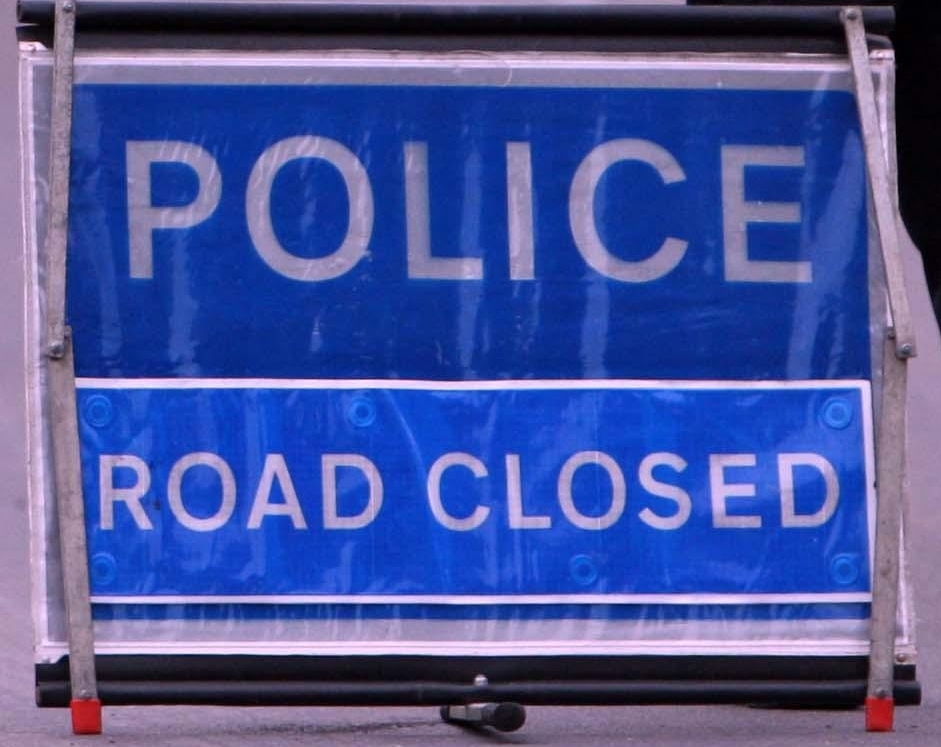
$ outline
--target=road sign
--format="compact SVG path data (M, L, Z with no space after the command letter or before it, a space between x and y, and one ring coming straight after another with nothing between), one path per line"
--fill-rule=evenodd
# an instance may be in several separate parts
M87 531L98 651L224 652L473 653L865 653L872 574L873 491L871 395L875 354L869 326L884 315L883 283L873 261L864 162L849 65L836 59L631 57L596 54L323 53L311 54L85 54L77 58L73 134L68 313L74 336ZM23 67L29 168L43 173L50 65L38 50ZM41 531L36 538L42 657L62 653L61 622L55 609L57 557ZM51 521L42 475L32 479L39 527ZM31 191L33 246L41 239L43 200ZM33 270L31 288L34 326L43 279ZM33 396L34 433L41 434L42 401Z
M379 382L272 381L245 386L230 381L166 380L143 383L108 379L79 382L93 601L252 601L258 595L284 602L529 603L681 601L868 601L872 476L868 389L857 385L716 387L614 382L519 382L455 383ZM206 424L205 411L219 414Z
M176 376L478 380L513 378L789 379L868 378L870 370L869 315L865 171L853 96L845 87L818 84L831 70L782 69L775 80L739 67L664 69L594 59L553 64L538 57L494 62L462 60L459 75L445 62L379 58L327 60L313 70L285 61L285 68L217 63L197 70L168 62L149 65L92 65L77 81L73 140L73 218L71 229L70 301L79 376L168 377Z

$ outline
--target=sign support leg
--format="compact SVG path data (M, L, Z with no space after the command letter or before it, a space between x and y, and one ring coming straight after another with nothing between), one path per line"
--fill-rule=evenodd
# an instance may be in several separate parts
M870 731L892 731L894 707L893 693L900 554L900 536L904 486L906 423L907 360L915 355L915 341L901 262L898 219L893 186L889 180L886 146L881 138L862 10L856 6L841 11L853 74L866 157L870 190L886 276L892 327L887 334L883 366L883 381L880 418L878 422L876 464L878 495L870 640L869 675L866 702L866 728Z
M878 498L876 521L876 539L870 637L869 675L866 703L866 727L868 731L892 731L894 704L893 697L896 629L900 564L901 507L904 478L904 447L906 432L907 363L894 353L895 343L890 333L886 342L883 372L883 391L881 399L881 413L877 436L877 474Z
M72 727L75 734L97 734L102 732L101 704L98 697L94 657L94 639L90 600L87 547L80 468L73 351L70 331L66 324L66 266L68 231L72 113L72 94L74 75L75 0L57 0L55 14L54 65L51 135L50 207L45 259L46 297L45 353L48 369L47 416L52 424L52 457L69 645Z

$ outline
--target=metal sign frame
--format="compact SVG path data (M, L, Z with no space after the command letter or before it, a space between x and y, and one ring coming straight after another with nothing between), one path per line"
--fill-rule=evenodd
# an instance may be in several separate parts
M879 128L862 11L856 6L841 12L852 65L866 153L867 170L886 276L892 325L886 334L886 352L883 362L883 389L880 424L878 431L877 482L880 491L876 531L876 569L872 615L870 669L866 705L867 730L888 731L892 729L894 646L898 599L901 524L904 493L907 375L907 361L916 354L913 327L902 270L899 238L900 220L895 193L888 178L889 155Z
M50 209L45 269L47 288L43 347L47 361L47 413L58 426L50 430L69 638L69 688L50 697L53 702L68 692L75 733L100 733L103 702L241 702L241 696L258 703L257 692L240 694L227 687L184 688L177 683L175 696L157 688L122 683L100 698L89 590L86 541L78 457L74 367L70 334L65 324L65 267L69 206L69 175L76 8L73 0L57 0L55 10L54 102L51 141ZM899 221L892 180L893 157L876 102L861 9L848 7L839 15L849 51L864 138L870 190L887 281L891 323L887 329L877 426L876 468L879 487L871 639L866 696L867 729L875 731L892 730L893 703L917 701L917 684L905 685L908 674L899 672L896 657L901 519L904 496L904 451L907 360L916 353L901 268L899 246L905 235ZM449 707L444 718L519 726L519 714L454 705L458 703L514 701L533 703L748 702L762 700L806 702L809 691L828 702L858 702L857 686L809 688L804 682L797 687L751 680L746 673L758 663L744 661L742 679L719 687L713 682L706 687L694 676L717 662L700 660L680 669L673 684L658 688L635 678L646 668L635 658L624 659L621 674L633 669L631 682L592 680L593 662L580 660L573 663L586 669L587 679L554 687L545 682L493 685L480 672L494 663L471 658L452 662L447 668L469 683L418 691L411 683L375 683L370 673L374 664L352 664L352 684L338 692L336 682L310 682L268 690L271 703L434 703ZM316 666L302 669L304 679L323 675ZM398 658L394 664L408 672L416 663ZM98 660L98 666L107 672L108 663ZM167 662L166 674L177 664Z
M98 697L94 660L94 636L90 602L84 514L80 473L73 356L71 333L65 322L66 294L65 272L68 233L75 11L74 0L62 0L56 4L54 83L54 110L51 137L50 213L46 252L46 274L49 279L46 307L45 351L48 358L48 378L49 416L61 427L52 429L52 460L58 509L59 540L63 563L63 584L68 622L73 731L77 734L93 734L101 732L101 703Z

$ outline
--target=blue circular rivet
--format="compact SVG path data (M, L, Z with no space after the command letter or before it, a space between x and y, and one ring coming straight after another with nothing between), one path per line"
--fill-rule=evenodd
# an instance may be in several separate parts
M103 395L96 394L89 397L86 401L83 408L83 418L90 425L96 428L103 428L109 425L112 421L114 417L114 409L110 399Z
M571 558L569 562L569 569L572 579L581 586L590 586L596 582L599 574L597 566L594 560L588 556L584 555L576 555Z
M347 416L351 424L357 427L366 427L371 425L375 422L377 414L375 405L372 399L365 395L357 395L352 398L348 408Z
M823 422L828 426L837 429L843 429L850 425L853 420L854 414L852 406L846 400L834 397L826 401L823 406L822 413Z
M848 586L854 584L858 579L860 575L860 558L857 554L847 553L836 555L830 562L830 576L834 583L841 586Z
M100 552L92 555L90 566L90 573L93 582L104 587L111 584L117 579L117 565L115 559L110 553Z

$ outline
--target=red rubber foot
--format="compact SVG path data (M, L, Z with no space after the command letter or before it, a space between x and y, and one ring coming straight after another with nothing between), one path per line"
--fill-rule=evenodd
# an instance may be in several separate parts
M894 713L894 698L867 697L865 701L866 730L870 732L891 732L893 729Z
M70 705L73 733L77 735L96 735L102 733L102 708L100 699L72 699Z

